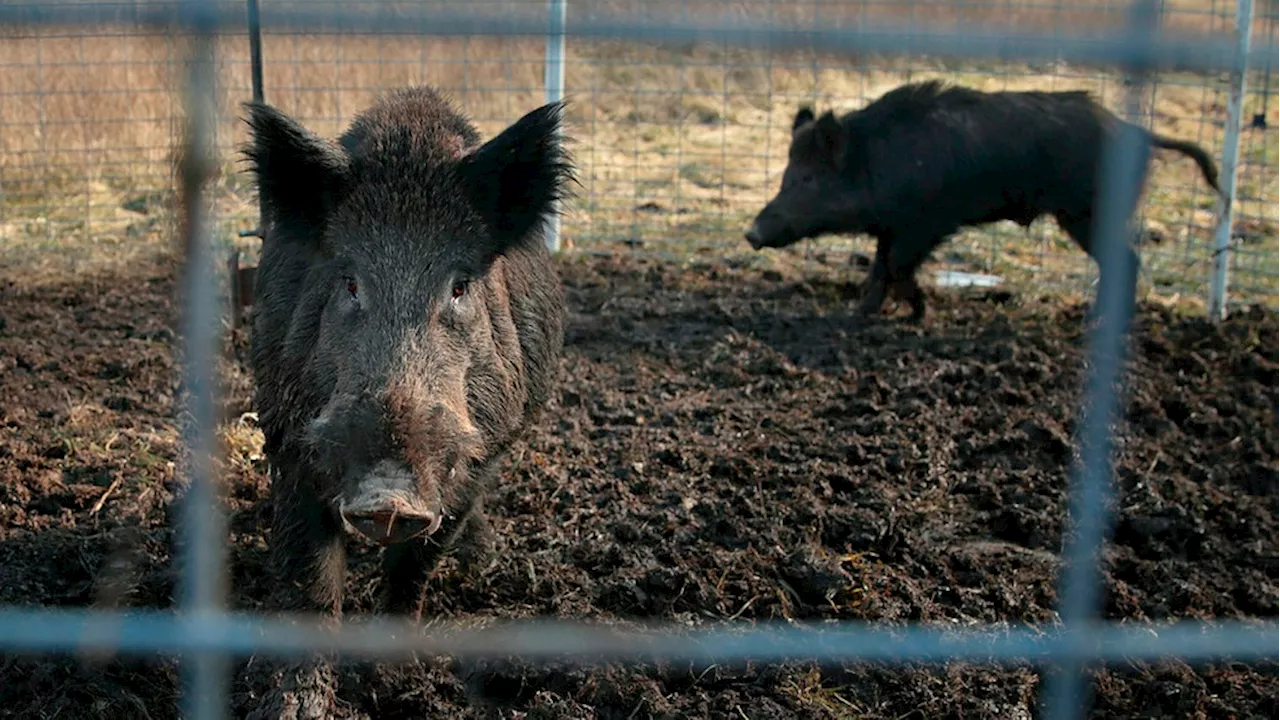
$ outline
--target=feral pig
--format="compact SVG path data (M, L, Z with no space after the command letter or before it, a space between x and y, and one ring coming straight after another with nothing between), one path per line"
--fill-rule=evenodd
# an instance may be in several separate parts
M484 546L487 528L481 501L511 443L522 433L550 394L563 344L566 313L563 291L543 239L544 224L574 178L560 135L561 103L536 108L485 144L470 122L431 88L409 88L389 93L359 116L335 144L320 138L269 105L248 104L251 139L246 149L265 210L266 227L255 290L251 358L264 450L273 473L270 551L275 583L272 609L340 615L346 571L346 539L355 538L385 547L382 560L385 611L417 617L426 580L442 554L456 544L463 554ZM294 712L327 714L324 667L301 672L292 680Z
M803 106L794 117L789 157L779 192L758 215L745 236L754 249L784 247L825 233L868 234L877 238L877 249L858 310L865 316L879 312L889 289L910 302L913 320L922 320L927 305L914 273L935 249L961 228L1009 219L1026 228L1041 215L1052 215L1065 232L1096 261L1104 255L1092 240L1093 213L1101 158L1108 139L1123 121L1093 100L1087 92L987 92L930 81L897 87L861 110L837 119L830 110L819 117ZM1146 133L1152 145L1185 153L1197 163L1205 179L1220 195L1215 164L1203 149L1192 143ZM1130 246L1127 272L1136 274L1138 258Z
M480 502L505 453L549 395L562 348L566 313L562 289L542 237L543 224L573 177L559 134L561 104L541 106L483 145L475 128L432 88L409 88L388 94L358 117L336 144L320 138L269 105L248 104L251 139L247 150L268 221L255 289L251 352L256 404L273 478L272 556L279 609L339 613L345 577L345 538L357 538L386 547L383 564L387 611L417 615L424 581L438 559L459 538L482 539L485 521Z

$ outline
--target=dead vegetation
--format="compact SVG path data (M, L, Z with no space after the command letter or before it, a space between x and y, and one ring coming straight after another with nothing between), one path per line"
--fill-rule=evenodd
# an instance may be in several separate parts
M801 101L843 110L856 108L904 81L936 76L984 88L1088 88L1114 109L1123 100L1117 76L1092 68L776 54L717 47L652 47L619 42L569 42L566 75L571 127L584 184L564 223L567 247L611 251L628 248L686 257L737 255L761 265L838 262L847 250L868 250L867 239L830 238L787 253L750 254L740 236L747 220L773 192L784 164L789 119ZM32 268L85 268L107 262L130 262L167 240L172 231L173 146L181 131L184 45L180 39L109 29L66 28L39 32L11 30L0 44L0 63L20 70L0 76L0 183L2 260ZM264 37L266 97L323 134L334 135L383 88L417 82L441 85L490 133L543 100L542 40L384 36L302 36L269 32ZM995 3L887 2L820 4L797 1L778 3L736 2L711 6L665 3L646 5L648 13L681 12L703 19L771 16L779 25L840 27L873 20L976 24L1032 30L1113 28L1123 21L1124 4L1073 7L1024 1ZM1204 298L1216 208L1190 162L1163 156L1156 158L1146 211L1145 287L1163 301ZM1277 223L1276 103L1268 104L1268 130L1244 130L1233 280L1237 300L1275 296ZM1048 220L1025 232L1010 225L964 234L938 260L1069 291L1084 290L1095 269ZM237 105L250 97L247 42L239 35L219 42L219 143L225 163L218 189L218 240L253 252L256 241L236 241L236 232L254 227L255 199L234 153L244 134ZM1226 98L1224 77L1162 76L1149 104L1154 128L1201 143L1219 157ZM1165 2L1165 25L1181 31L1229 31L1233 9L1207 0ZM628 0L573 9L583 13L635 11ZM1262 95L1250 94L1245 119L1262 110Z
M481 573L464 574L450 561L432 579L424 616L476 624L548 614L610 624L660 619L696 627L719 622L867 620L894 626L906 623L1052 625L1071 445L1085 363L1081 305L1001 294L942 295L928 331L891 323L867 327L849 322L856 303L842 283L786 272L708 263L686 267L625 257L566 257L561 265L572 315L558 394L508 466L488 506L497 533L494 562ZM175 275L170 264L139 265L51 282L5 273L0 290L0 440L0 603L72 607L172 607L168 518L180 445L172 416L177 377L171 332ZM1118 424L1116 530L1105 556L1105 613L1108 619L1161 622L1184 618L1274 619L1277 611L1277 322L1272 310L1243 309L1219 327L1145 304L1137 320L1123 423ZM465 664L424 657L420 662L342 665L339 692L360 717L727 718L1031 717L1041 675L1031 666L888 667L807 663L695 667L666 663L588 667L518 661ZM169 658L20 657L0 655L0 718L176 718L179 670ZM266 552L272 501L244 365L246 337L236 332L221 373L226 393L219 473L226 497L231 608L258 611L270 592ZM1276 663L1229 662L1194 668L1172 661L1098 670L1094 717L1269 717L1277 699ZM375 553L355 551L345 611L369 613L379 590ZM230 717L243 717L264 688L262 661L237 663Z

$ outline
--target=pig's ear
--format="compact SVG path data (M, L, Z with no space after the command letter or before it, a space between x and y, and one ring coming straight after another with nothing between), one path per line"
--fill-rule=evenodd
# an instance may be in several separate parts
M809 106L802 106L797 112L793 120L792 132L793 134L802 127L813 121L815 117L814 112Z
M309 131L273 107L260 103L246 103L250 133L250 140L243 152L251 164L261 198L268 211L278 219L311 224L319 223L336 202L346 185L348 168L346 155L337 147Z
M819 152L835 166L840 167L843 162L846 146L846 139L844 129L834 115L833 111L828 111L818 118L813 129L813 140Z
M565 149L560 129L564 104L558 102L545 105L529 113L478 149L465 160L461 168L472 205L485 221L498 244L492 251L499 253L524 240L558 210L557 203L568 194L569 184L574 181L573 166Z

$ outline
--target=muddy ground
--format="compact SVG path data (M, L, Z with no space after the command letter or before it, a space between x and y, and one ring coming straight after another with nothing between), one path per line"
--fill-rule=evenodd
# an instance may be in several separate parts
M455 619L488 616L718 620L854 618L887 621L1050 623L1073 429L1083 370L1082 308L1019 296L937 297L928 327L853 324L854 297L839 283L722 266L692 270L631 259L577 259L561 266L573 312L560 392L527 442L520 444L490 508L498 538L494 565L480 575L462 576L448 563L437 573L426 613ZM56 606L171 604L163 526L175 461L172 273L157 266L35 285L16 275L2 278L0 311L0 602ZM1270 311L1244 310L1219 329L1148 306L1140 314L1119 452L1119 525L1106 559L1106 616L1135 619L1277 616L1277 317ZM814 666L541 668L517 663L466 674L444 660L407 666L343 669L341 695L357 713L371 717L639 718L1030 717L1040 679L1035 668ZM81 661L0 656L0 718L168 718L176 716L177 672L170 661ZM1096 676L1096 717L1239 718L1276 717L1277 664L1223 663L1201 668L1172 663L1114 668ZM229 378L228 472L234 605L254 609L265 595L266 489L243 373ZM367 610L373 595L365 561L350 580L348 611ZM236 684L233 716L241 716L261 687Z

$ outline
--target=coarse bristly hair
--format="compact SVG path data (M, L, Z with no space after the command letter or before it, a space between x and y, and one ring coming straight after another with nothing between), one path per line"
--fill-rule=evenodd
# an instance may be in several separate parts
M573 197L572 186L577 184L575 168L561 129L566 101L550 103L532 111L484 145L470 122L433 88L419 87L391 91L357 118L336 144L315 135L269 105L245 102L252 139L242 148L266 211L276 226L296 225L300 235L310 235L322 229L324 220L340 203L356 201L355 188L376 186L378 191L362 193L385 211L389 199L422 201L426 195L438 195L451 204L463 198L484 221L496 243L492 250L499 255L512 245L531 239L539 221L562 213L564 201ZM459 187L463 192L448 198L448 190Z
M932 251L963 227L1009 220L1026 227L1042 215L1052 215L1080 247L1096 259L1092 225L1101 156L1122 121L1083 91L982 91L933 80L896 87L864 108L838 118L831 110L817 115L812 107L801 106L794 116L788 163L779 192L759 213L745 236L755 248L782 247L827 233L869 234L877 238L877 248L862 308L864 314L878 311L887 284L899 287L912 302L914 319L924 316L924 299L913 278L916 270ZM1195 160L1208 184L1220 193L1214 160L1198 145L1143 131L1151 146L1180 151ZM1136 264L1136 254L1125 260Z
M558 373L566 316L564 295L542 232L576 178L562 129L563 101L535 108L486 142L467 118L433 88L410 88L387 93L357 117L336 141L324 140L269 104L248 103L246 119L251 136L243 151L257 182L265 216L265 238L255 286L251 357L264 451L273 470L271 555L277 588L272 607L336 614L341 607L345 575L344 534L363 537L342 511L355 499L375 503L394 494L387 531L406 507L429 528L426 536L410 531L384 551L385 610L415 615L427 575L445 551L469 552L487 532L482 501L510 447L546 403Z

